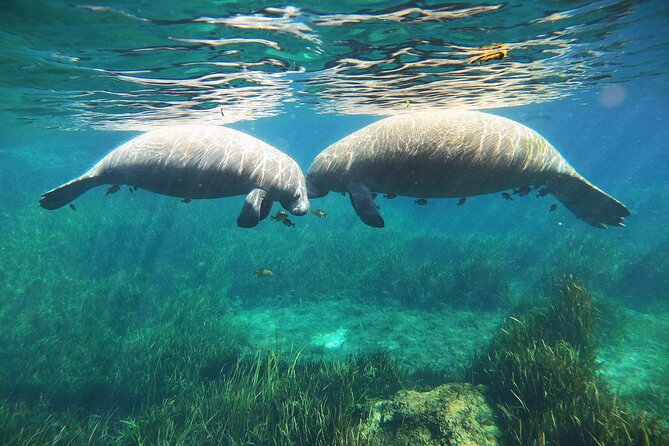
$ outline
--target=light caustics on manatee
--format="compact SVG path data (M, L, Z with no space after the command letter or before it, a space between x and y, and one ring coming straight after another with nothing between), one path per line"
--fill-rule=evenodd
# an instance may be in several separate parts
M193 125L170 127L143 134L116 148L80 177L44 194L40 201L42 208L57 209L67 204L90 189L103 184L124 185L145 189L159 194L180 197L184 200L227 197L239 195L247 195L236 223L241 227L253 227L269 215L274 201L278 201L285 209L296 215L305 215L309 210L304 177L297 163L287 155L262 141L239 131L223 127Z
M384 222L373 199L373 194L400 195L421 198L458 198L504 191L516 187L529 190L529 186L544 186L578 218L595 227L623 226L623 219L631 214L625 206L593 185L575 171L552 145L536 132L512 120L481 112L434 110L383 119L348 136L328 147L317 156L308 171L306 179L309 199L321 197L332 191L348 193L354 209L363 222L374 227L384 227Z

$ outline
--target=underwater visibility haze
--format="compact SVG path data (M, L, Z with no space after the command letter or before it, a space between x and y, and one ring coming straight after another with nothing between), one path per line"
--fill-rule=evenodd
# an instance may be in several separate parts
M662 0L455 2L410 1L186 2L7 1L0 8L0 167L0 225L0 444L351 445L669 445L669 75L669 3Z

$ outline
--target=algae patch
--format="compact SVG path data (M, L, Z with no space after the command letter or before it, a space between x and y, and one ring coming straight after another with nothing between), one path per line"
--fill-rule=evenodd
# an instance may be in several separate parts
M419 392L410 390L400 391L391 400L380 400L370 404L368 417L359 427L361 435L371 445L385 445L389 444L423 446L446 446L453 445L482 446L493 446L499 444L501 433L495 424L493 410L483 397L483 387L464 383L453 383L442 385L429 392Z

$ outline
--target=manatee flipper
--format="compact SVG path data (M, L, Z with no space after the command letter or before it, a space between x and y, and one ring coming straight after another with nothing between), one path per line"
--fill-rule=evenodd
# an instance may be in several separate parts
M264 220L270 213L273 205L273 201L269 199L263 199L261 205L260 211L260 215L259 217L260 221Z
M591 225L598 228L606 228L606 226L624 226L623 219L630 215L630 211L621 203L584 179L579 176L564 176L548 182L548 186L556 198L578 218Z
M44 194L39 201L40 206L46 209L51 210L57 209L69 203L90 189L105 183L103 183L98 177L82 176L60 186Z
M362 221L366 224L373 227L380 228L384 227L384 221L380 214L369 189L364 184L356 182L348 185L349 196L353 207L355 211Z
M268 210L267 207L263 208L263 202L267 191L257 188L251 191L247 196L237 219L237 226L244 228L251 228L256 226L263 218L267 217L271 208L271 200Z

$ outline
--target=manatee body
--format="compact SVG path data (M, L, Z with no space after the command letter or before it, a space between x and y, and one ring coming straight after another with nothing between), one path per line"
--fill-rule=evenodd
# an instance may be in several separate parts
M422 198L457 198L493 193L524 186L545 186L577 217L596 227L623 226L623 218L630 214L626 207L590 183L575 171L560 154L540 135L527 127L508 119L480 112L436 110L395 116L380 120L346 137L327 148L316 157L307 174L307 186L309 198L322 197L330 191L348 192L354 209L365 224L383 228L384 222L373 201L371 192Z
M143 134L118 147L102 159L83 175L43 195L39 203L44 209L58 209L93 187L105 184L134 186L164 195L181 197L186 200L247 195L237 222L240 227L252 227L269 214L274 201L280 202L283 207L295 215L307 214L309 206L303 174L296 162L288 156L266 143L247 134L225 127L193 125L166 128Z

